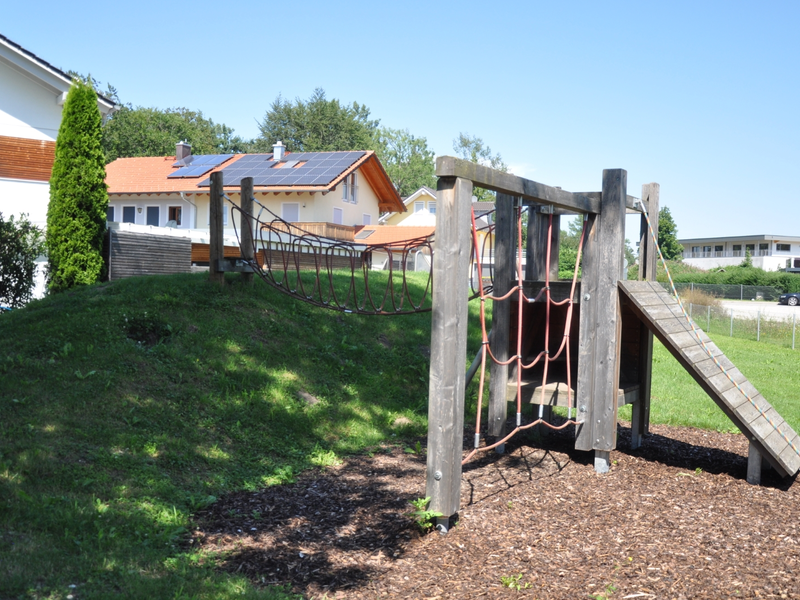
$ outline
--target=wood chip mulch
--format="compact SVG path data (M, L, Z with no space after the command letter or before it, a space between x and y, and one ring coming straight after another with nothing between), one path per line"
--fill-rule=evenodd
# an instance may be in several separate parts
M763 472L761 487L745 483L747 440L742 435L654 425L640 450L630 451L630 430L621 424L609 474L595 474L591 454L574 451L569 431L513 439L505 455L487 454L465 466L462 483L462 502L457 525L446 535L421 535L408 515L408 501L425 495L425 458L396 449L347 459L343 465L300 476L294 484L224 497L199 515L190 544L224 554L220 568L247 576L258 585L287 585L308 598L351 599L404 598L439 600L450 598L623 599L644 598L800 598L800 493L793 479L781 479L772 471Z

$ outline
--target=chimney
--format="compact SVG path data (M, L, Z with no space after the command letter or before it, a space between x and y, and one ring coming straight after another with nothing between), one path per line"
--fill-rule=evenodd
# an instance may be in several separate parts
M285 154L285 147L281 141L277 141L277 143L273 145L273 160L278 161L283 161Z
M187 157L191 156L191 145L184 141L176 143L176 160L182 160Z

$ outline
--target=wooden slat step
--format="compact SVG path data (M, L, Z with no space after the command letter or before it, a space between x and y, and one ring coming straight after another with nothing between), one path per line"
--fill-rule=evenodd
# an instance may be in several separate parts
M619 281L619 288L633 311L727 415L739 429L743 431L766 460L783 476L793 476L800 468L800 437L735 366L724 355L703 331L689 324L677 301L655 282Z

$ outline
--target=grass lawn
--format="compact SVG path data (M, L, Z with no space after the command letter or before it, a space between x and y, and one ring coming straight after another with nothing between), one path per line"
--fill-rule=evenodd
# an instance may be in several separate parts
M712 340L775 408L782 417L796 430L800 430L800 354L792 350L769 344L712 334ZM652 391L651 422L665 424L696 427L719 431L739 431L664 347L661 343L655 340ZM631 406L620 408L620 418L630 420Z
M262 284L244 286L233 276L223 288L210 285L204 275L135 278L59 294L0 317L0 562L0 598L96 599L103 598L296 598L285 589L255 589L247 580L215 570L219 556L190 550L182 543L194 513L225 493L291 482L302 469L326 467L348 454L405 444L426 433L430 329L430 313L387 317L346 314L309 306ZM796 429L800 424L796 399L800 393L795 352L722 336L717 343ZM652 421L727 430L731 424L661 347L656 349ZM467 363L479 348L478 302L472 302ZM422 297L426 282L424 274L411 274L416 298Z

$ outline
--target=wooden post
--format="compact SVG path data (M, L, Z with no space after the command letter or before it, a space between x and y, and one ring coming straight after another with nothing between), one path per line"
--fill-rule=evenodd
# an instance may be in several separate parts
M543 213L542 210L550 210L549 206L536 205L529 208L528 225L528 233L526 263L526 281L544 281L546 273L549 267L547 263L546 248L548 240L548 224L549 214Z
M513 197L507 194L497 193L496 200L494 270L494 296L504 296L511 288L514 274L517 235L516 216ZM507 416L507 387L509 376L509 365L501 365L492 361L490 369L490 392L488 422L488 435L500 437L504 435ZM492 338L491 347L493 355L500 361L508 361L509 351L510 315L511 302L517 300L515 295L505 300L493 302L492 323Z
M544 281L547 271L552 282L558 280L558 256L560 241L560 216L554 214L552 234L548 240L548 233L551 207L546 205L533 205L529 207L528 222L528 234L526 251L526 262L525 279L531 281ZM547 264L547 245L549 240L551 247L550 265Z
M223 240L223 175L221 171L211 173L210 194L210 213L209 226L210 230L209 249L210 254L209 259L209 265L210 281L220 284L224 284L224 271L220 270L220 264L223 259L223 251L224 253Z
M633 403L632 408L631 439L631 448L636 449L640 447L644 436L649 432L649 424L651 397L652 367L653 351L653 335L643 324L640 328L639 353L639 400ZM656 273L658 258L656 247L648 228L647 219L642 215L641 220L639 254L639 280L656 281ZM659 185L655 183L642 185L641 200L652 224L654 230L657 234L658 229L659 197Z
M254 239L253 202L253 177L244 177L240 183L240 205L241 209L240 228L241 250L243 258L251 264L255 256ZM252 283L253 279L253 273L245 273L242 273L242 279L244 283Z
M449 517L457 513L460 504L461 466L463 443L465 367L468 309L472 181L453 177L440 177L437 188L437 222L435 236L435 257L433 263L433 307L431 321L431 350L429 396L429 416L426 496L431 498L429 509L443 514L440 524L445 527Z
M760 485L761 481L762 455L752 441L749 444L748 461L746 479L747 482L753 485Z
M559 261L560 239L560 215L553 214L552 219L552 230L550 242L551 246L551 254L549 268L549 276L551 281L558 281L559 277Z
M627 188L627 172L622 169L603 170L603 184L601 200L601 211L594 219L583 254L583 268L580 328L578 385L577 396L580 417L581 407L585 407L584 420L579 429L575 449L595 450L595 470L604 473L610 468L609 453L616 445L617 398L619 382L621 315L618 287L624 268L624 240Z

